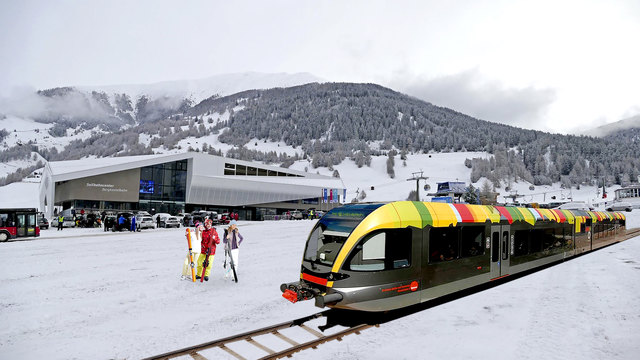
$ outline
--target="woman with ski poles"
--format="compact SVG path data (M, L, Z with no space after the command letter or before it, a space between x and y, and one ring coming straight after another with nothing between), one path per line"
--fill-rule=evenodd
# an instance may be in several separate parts
M223 240L225 244L225 248L228 247L237 274L238 268L239 246L243 240L243 236L239 232L236 220L231 220L227 229L224 230L224 235ZM227 255L225 251L225 279L231 276L231 266L227 266Z
M200 233L201 239L201 252L198 258L197 263L198 263L196 279L200 279L202 276L205 281L208 281L211 270L211 266L216 250L216 245L221 243L217 232L214 227L211 219L206 219L204 227L205 228L199 227L197 233ZM203 267L205 271L203 273Z

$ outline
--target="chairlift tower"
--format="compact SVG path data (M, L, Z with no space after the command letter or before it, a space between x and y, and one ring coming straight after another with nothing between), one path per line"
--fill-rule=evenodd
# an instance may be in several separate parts
M512 203L516 203L517 198L524 198L525 195L521 195L517 193L517 190L516 192L503 196L506 198L510 198L512 199Z
M425 180L425 181L429 178L424 176L423 175L423 171L419 171L421 172L413 172L412 174L412 178L406 180L409 181L416 181L416 201L420 201L419 192L419 181L421 180Z

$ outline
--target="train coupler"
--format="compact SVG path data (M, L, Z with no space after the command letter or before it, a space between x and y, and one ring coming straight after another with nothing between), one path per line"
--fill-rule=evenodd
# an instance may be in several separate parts
M293 303L300 301L312 299L316 296L317 290L310 288L303 284L296 282L297 283L282 284L281 286L282 296L286 299Z

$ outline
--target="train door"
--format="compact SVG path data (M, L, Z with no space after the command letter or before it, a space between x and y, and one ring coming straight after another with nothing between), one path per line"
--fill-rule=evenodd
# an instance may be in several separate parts
M490 239L491 243L491 277L496 278L504 276L509 274L509 262L510 264L509 256L511 255L510 250L512 247L512 240L510 232L510 227L506 225L495 225L491 227L491 235Z

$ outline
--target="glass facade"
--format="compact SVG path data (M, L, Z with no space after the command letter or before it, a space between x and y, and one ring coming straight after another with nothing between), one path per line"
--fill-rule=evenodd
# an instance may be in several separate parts
M279 176L300 177L304 177L301 175L294 174L283 171L277 171L271 170L255 167L229 163L225 163L224 175L241 176Z
M139 192L140 206L140 210L175 213L183 211L185 206L187 173L188 159L179 161L159 164L141 168L140 173L140 188Z

